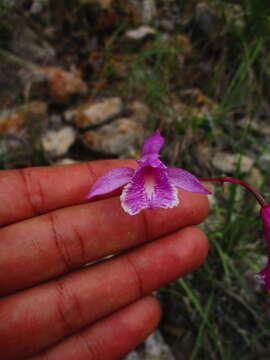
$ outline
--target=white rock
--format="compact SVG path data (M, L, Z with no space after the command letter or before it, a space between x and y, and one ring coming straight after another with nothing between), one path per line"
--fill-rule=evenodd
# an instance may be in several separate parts
M158 330L157 330L151 334L145 341L145 360L175 360L175 359L169 347L165 342L163 338Z
M237 154L232 154L223 152L219 152L215 154L212 162L215 168L225 173L230 173L237 169L236 168L238 164L239 159L239 155ZM247 172L252 168L254 161L253 159L247 156L241 156L240 163L240 167L241 171L246 172Z
M125 34L125 36L131 39L137 40L141 40L142 39L148 35L156 33L154 32L156 31L152 28L148 26L140 26L140 27L136 29L128 30Z
M65 159L61 159L55 162L54 165L68 165L77 163L80 162L70 158L63 158Z
M71 122L72 122L75 117L76 117L78 113L78 109L68 109L63 113L65 114L63 114L66 121L70 123Z
M133 351L127 355L123 360L143 360L141 356L139 355L137 351Z
M50 155L51 156L55 157L64 155L68 150L69 148L74 142L76 138L76 134L73 128L69 126L65 126L59 130L49 130L42 136L41 141L42 146L44 151Z
M130 156L134 153L141 147L144 133L144 129L141 123L137 122L132 119L126 118L121 118L114 121L95 130L86 132L81 135L81 139L86 146L95 151L109 154Z
M156 17L157 13L156 3L155 0L143 0L142 3L142 10L141 15L142 21L144 24L148 24L149 23Z
M75 121L79 128L83 128L92 125L99 125L113 117L121 113L123 107L122 100L118 97L109 98L96 102L89 102L82 105L80 107L77 111L77 115L75 117Z

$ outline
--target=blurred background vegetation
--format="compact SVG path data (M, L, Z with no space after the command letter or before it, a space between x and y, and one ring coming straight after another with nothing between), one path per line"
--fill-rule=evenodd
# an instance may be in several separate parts
M203 1L189 0L48 0L16 1L0 0L0 165L2 169L42 165L50 165L115 157L137 157L144 137L159 127L167 140L162 155L167 164L185 168L199 176L228 175L247 180L257 187L269 198L270 148L269 96L270 92L270 8L268 0L207 0ZM197 271L161 290L159 294L163 307L163 319L160 325L160 331L177 359L269 359L270 345L270 301L253 275L266 264L266 254L261 222L258 217L258 207L253 199L235 186L226 185L223 193L219 186L210 188L216 195L210 198L211 212L203 227L209 237L211 246L207 262ZM82 116L83 111L99 103L106 104L112 99L122 105L106 117L101 105L96 121ZM119 142L124 144L120 149Z

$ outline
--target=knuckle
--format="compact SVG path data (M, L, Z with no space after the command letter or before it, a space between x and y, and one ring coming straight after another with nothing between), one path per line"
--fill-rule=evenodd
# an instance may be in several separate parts
M84 238L79 230L75 225L71 223L71 229L70 233L72 237L72 241L73 251L72 250L73 256L73 261L74 267L77 266L81 265L87 262L88 261L87 257L87 253L85 247L85 242Z
M55 213L50 213L48 214L48 218L50 225L51 231L51 235L59 256L60 260L65 268L66 271L71 271L74 267L72 261L72 257L70 253L69 249L60 232L58 229L57 223L58 223L57 217Z
M58 317L65 333L66 334L74 333L76 331L83 325L83 316L80 301L76 295L70 288L67 284L60 280L56 280L55 291L56 289L56 308L58 313Z
M132 277L131 278L137 289L138 294L138 298L140 298L144 296L145 294L143 283L143 279L137 267L130 254L128 252L125 256L126 260L128 264L129 270L132 275L131 275Z
M91 334L91 331L88 335L85 331L84 333L78 333L77 335L80 343L81 343L85 350L86 356L84 357L90 360L103 360L104 358L104 349L103 351L104 346L102 344L101 340L99 340Z
M29 169L25 168L27 169L18 169L18 173L19 173L26 190L25 194L28 204L29 202L35 215L36 214L37 215L42 213L42 209L44 209L45 200L41 184L37 175L36 177L35 169Z
M85 247L85 242L84 237L81 233L79 229L71 222L67 223L64 218L61 221L60 213L58 217L57 212L53 212L48 214L52 236L56 248L62 263L68 272L69 271L73 270L78 266L82 265L88 261L87 257L87 253ZM61 228L63 228L63 224L65 225L64 230L60 231Z

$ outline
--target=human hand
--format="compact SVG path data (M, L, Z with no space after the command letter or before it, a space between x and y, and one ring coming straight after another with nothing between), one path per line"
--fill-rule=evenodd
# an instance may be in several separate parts
M207 214L208 202L205 195L180 191L180 205L172 209L145 210L138 215L130 216L122 210L118 195L86 203L85 198L93 182L102 174L113 168L121 166L135 167L135 161L113 160L63 166L4 171L0 172L0 359L65 360L100 360L117 359L130 351L154 330L159 320L160 312L158 302L150 295L152 291L193 270L203 263L207 253L208 245L205 235L195 225L201 222ZM105 261L86 267L86 263L100 259L111 254L119 254Z

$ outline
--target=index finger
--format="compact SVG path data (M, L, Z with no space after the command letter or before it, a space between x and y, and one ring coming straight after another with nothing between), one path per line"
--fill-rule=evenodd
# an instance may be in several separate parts
M134 168L137 163L133 160L106 160L102 161L85 162L77 164L56 166L52 167L40 167L12 170L0 170L0 226L6 225L11 223L29 218L56 209L85 202L86 196L95 180L106 172L116 167L130 167Z

